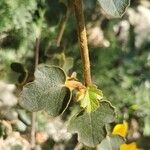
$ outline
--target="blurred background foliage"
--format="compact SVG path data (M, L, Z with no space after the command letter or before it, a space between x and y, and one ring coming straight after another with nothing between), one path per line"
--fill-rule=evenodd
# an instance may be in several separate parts
M30 114L18 106L17 101L18 95L24 82L33 80L34 56L34 51L36 44L36 40L39 39L40 47L40 63L44 63L50 65L56 65L62 67L70 76L72 72L77 72L77 78L82 81L82 68L79 48L76 28L76 24L71 1L61 0L53 0L49 1L43 0L28 0L24 1L0 0L0 7L0 81L0 149L5 149L11 145L11 149L22 149L21 145L27 149L29 145L28 141L31 121ZM96 0L84 0L84 6L87 29L89 47L93 82L103 91L105 98L110 100L117 110L118 114L116 122L128 121L130 129L127 138L129 142L134 141L138 141L139 147L145 150L149 150L150 146L148 142L150 139L150 16L150 4L149 0L131 0L131 5L122 19L116 19L110 18L106 15L98 4ZM60 118L53 119L42 112L38 112L36 141L39 148L46 149L73 149L76 142L66 130L64 119Z

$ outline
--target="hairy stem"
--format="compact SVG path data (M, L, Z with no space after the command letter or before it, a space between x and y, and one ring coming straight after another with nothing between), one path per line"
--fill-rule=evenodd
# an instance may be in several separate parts
M35 149L35 137L36 129L35 131L36 126L35 128L36 120L36 113L34 112L32 112L31 121L31 148L34 149ZM39 49L40 41L40 37L38 37L37 39L36 37L35 46L35 71L37 67L39 62Z
M67 8L66 14L63 16L62 16L59 27L59 31L57 36L56 43L57 47L59 47L64 33L66 25L69 15L69 9Z
M91 84L92 83L91 78L90 64L89 53L88 47L87 36L85 24L85 22L83 8L83 4L82 0L74 0L74 6L75 14L77 22L78 34L80 46L81 55L82 59L83 70L85 86L87 86ZM98 146L97 146L92 150L98 150Z
M74 6L75 14L77 22L78 34L80 46L82 60L83 70L84 78L85 86L87 86L91 84L91 77L90 66L89 53L88 48L87 37L85 23L84 15L83 10L82 0L74 0Z

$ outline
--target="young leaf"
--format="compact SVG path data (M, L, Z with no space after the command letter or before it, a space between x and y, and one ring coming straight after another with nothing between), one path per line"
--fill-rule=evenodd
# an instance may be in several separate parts
M70 90L66 87L65 88L64 84L66 80L66 76L63 70L58 67L51 66L47 66L41 65L43 66L38 66L38 67L35 72L35 80L32 82L25 85L22 92L21 93L19 102L21 106L30 111L37 111L44 110L49 113L48 114L52 116L56 116L62 113L67 106L70 100L71 94Z
M119 150L120 146L120 145L124 143L124 139L121 137L116 135L114 136L108 136L103 140L99 146L100 148L100 150Z
M79 98L81 107L85 108L88 113L89 111L89 113L96 110L99 106L99 100L103 98L102 90L101 92L98 88L97 90L97 87L94 85L87 87L86 91L80 95L80 96Z
M130 4L130 0L97 0L100 2L101 6L107 14L113 17L119 18L117 17L122 17L122 16L124 13L126 9L129 5Z
M105 101L101 101L100 103L100 107L93 112L89 113L80 109L80 112L76 113L70 120L68 126L68 130L73 133L78 133L78 141L90 147L94 147L98 144L105 138L107 133L106 132L105 125L114 121L115 119L115 114L114 109L109 102Z

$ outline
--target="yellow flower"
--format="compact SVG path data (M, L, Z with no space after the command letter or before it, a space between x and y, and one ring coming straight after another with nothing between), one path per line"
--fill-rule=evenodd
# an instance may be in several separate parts
M137 143L132 142L134 143L127 144L123 144L120 146L120 150L138 150L136 144Z
M121 135L119 136L125 137L127 133L128 129L128 124L129 123L125 122L122 124L117 124L114 128L112 134L115 135Z
M122 124L117 124L114 128L112 134L115 135L119 135L123 137L125 137L128 131L128 124L129 123L125 122ZM121 144L120 146L120 150L138 150L137 147L136 143L134 141L133 143L127 144Z

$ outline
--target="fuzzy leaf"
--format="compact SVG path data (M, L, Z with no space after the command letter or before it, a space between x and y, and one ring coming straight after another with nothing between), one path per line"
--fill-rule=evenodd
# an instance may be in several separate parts
M66 76L63 70L58 67L51 66L45 66L41 65L43 66L38 66L37 70L35 72L35 80L32 82L25 85L22 92L21 91L20 99L19 101L21 106L30 111L37 111L44 110L49 113L48 114L52 116L56 116L62 113L67 106L69 102L71 95L71 93L69 89L68 88L64 86L64 84L66 80Z
M105 101L101 101L100 104L100 106L96 111L89 113L80 109L80 112L76 113L75 114L70 120L68 126L68 130L73 133L78 133L78 141L90 147L94 147L98 144L105 138L107 133L106 132L105 125L114 121L115 117L115 114L114 109L109 102Z
M126 9L129 5L130 4L130 0L97 0L100 2L101 6L107 14L111 16L112 17L117 17L115 18L121 17L122 17L122 16L124 13Z
M85 108L88 113L89 111L89 113L96 110L99 106L100 102L99 104L99 100L103 98L102 90L101 92L98 88L97 90L97 87L94 85L87 87L86 92L85 90L84 96L79 96L82 97L81 100L79 98L81 107Z
M123 138L119 136L107 136L101 143L99 146L99 149L102 150L119 150L121 144L125 143L124 142Z

